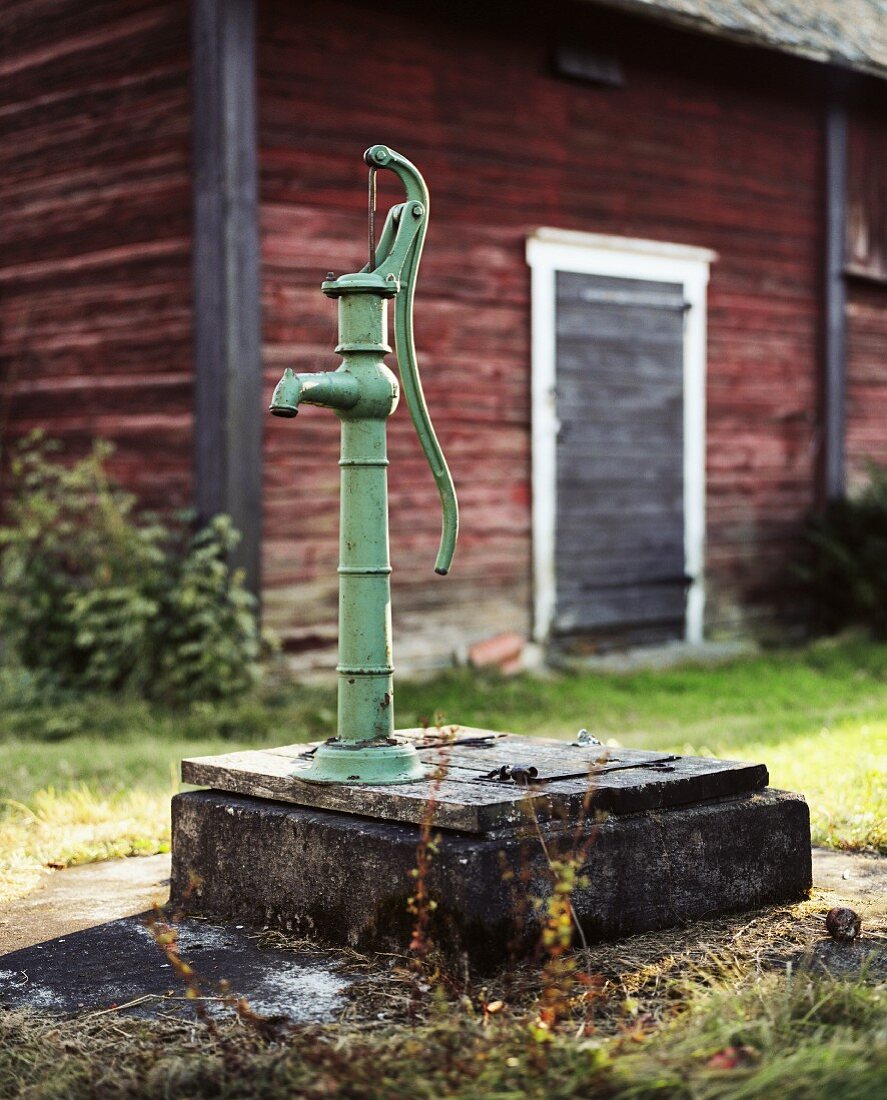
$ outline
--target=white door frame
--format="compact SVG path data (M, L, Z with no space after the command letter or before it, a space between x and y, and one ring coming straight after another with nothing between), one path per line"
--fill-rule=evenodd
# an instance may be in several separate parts
M693 579L687 593L684 640L691 643L702 642L704 610L706 295L710 265L718 256L708 249L615 236L541 228L527 238L526 257L531 270L532 333L532 515L534 578L534 638L541 643L548 639L556 609L556 574L555 570L557 439L559 426L556 408L556 273L560 271L682 284L686 307L683 347L684 511L685 572Z

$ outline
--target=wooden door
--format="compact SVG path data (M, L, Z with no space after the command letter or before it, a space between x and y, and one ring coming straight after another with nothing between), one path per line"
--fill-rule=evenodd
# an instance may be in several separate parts
M588 635L622 645L684 638L688 579L685 575L683 342L685 305L683 284L558 271L555 284L555 351L557 411L555 561L556 587L554 632L561 635Z

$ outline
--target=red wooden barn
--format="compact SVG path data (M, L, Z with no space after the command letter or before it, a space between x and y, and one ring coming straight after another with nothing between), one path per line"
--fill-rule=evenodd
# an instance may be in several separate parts
M288 651L320 664L336 641L337 422L328 412L308 409L293 424L264 413L282 367L330 369L336 310L318 291L326 271L354 271L365 261L365 147L383 141L412 158L430 182L432 216L417 298L417 338L430 408L460 491L463 530L452 575L434 577L438 500L404 407L391 422L392 545L397 652L402 664L445 660L471 643L506 631L607 645L639 640L724 637L792 621L790 570L806 514L854 485L868 459L887 460L887 95L887 32L881 0L517 0L494 4L257 0L7 0L0 9L0 343L4 440L41 425L79 449L95 436L116 442L116 473L150 504L230 512L245 533L241 559Z

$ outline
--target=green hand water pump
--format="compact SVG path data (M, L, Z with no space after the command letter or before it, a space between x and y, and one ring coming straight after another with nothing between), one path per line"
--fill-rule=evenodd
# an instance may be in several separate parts
M279 417L296 417L300 403L332 408L341 422L341 484L340 517L338 707L337 734L318 747L308 768L294 773L303 781L383 784L412 782L426 775L414 745L395 739L387 482L386 422L399 403L399 380L386 365L388 301L393 298L395 347L400 379L411 417L437 484L443 512L442 535L435 571L444 576L451 566L458 529L458 510L453 482L430 419L420 379L413 334L413 305L416 278L428 224L429 194L423 178L411 162L386 146L374 145L363 156L369 168L369 262L359 272L328 279L320 287L326 296L338 299L340 365L336 371L298 374L287 368L275 390L269 411ZM390 210L377 244L374 225L377 170L390 169L403 183L407 199Z

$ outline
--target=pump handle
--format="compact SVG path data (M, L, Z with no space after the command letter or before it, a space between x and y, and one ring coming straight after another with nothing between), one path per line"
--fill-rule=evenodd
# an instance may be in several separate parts
M363 156L371 170L386 168L394 172L405 186L407 201L391 209L375 251L378 262L374 273L400 281L394 305L394 331L396 352L403 390L413 423L438 488L442 510L442 531L435 572L441 575L448 573L454 554L458 530L458 504L452 478L431 421L422 386L414 342L413 311L416 278L428 224L429 198L427 186L415 166L403 156L384 145L373 145Z

